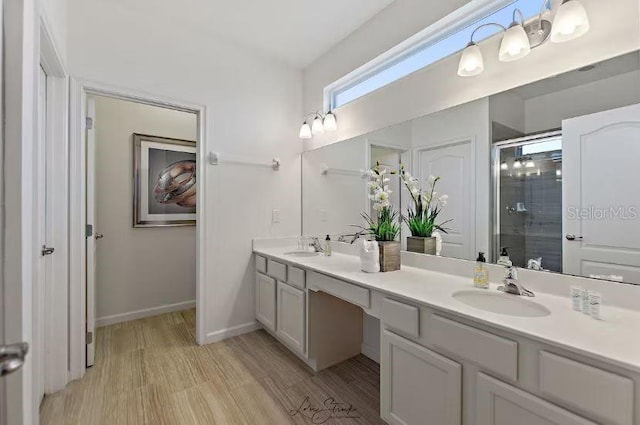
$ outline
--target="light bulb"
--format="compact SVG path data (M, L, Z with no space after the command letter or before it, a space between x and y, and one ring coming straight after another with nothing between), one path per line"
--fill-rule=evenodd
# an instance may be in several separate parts
M463 51L460 59L458 71L458 75L462 77L469 77L478 75L484 71L484 63L482 53L478 45L472 42L471 41Z
M313 121L311 129L313 135L323 134L325 132L324 127L322 121L322 120L318 115Z
M508 170L509 168L507 163L505 162L507 161L503 161L500 166L501 170Z
M522 166L522 164L520 160L516 160L513 165L513 168L516 169L520 169Z
M580 37L588 32L590 28L589 18L585 9L579 0L565 0L559 9L553 21L550 39L555 43L559 43L569 41Z
M562 175L562 171L561 169L557 169L556 171L556 175L557 177L561 177Z
M534 168L535 166L535 164L533 160L529 158L526 163L525 166L525 168Z
M307 123L306 120L301 127L299 134L299 138L302 139L308 139L312 138L312 132L310 127Z
M502 40L499 52L499 60L503 62L509 62L521 59L529 54L531 50L529 39L522 25L515 23L514 22L506 32Z
M336 131L337 129L337 124L336 117L330 110L326 115L323 122L324 127L325 131L330 132Z

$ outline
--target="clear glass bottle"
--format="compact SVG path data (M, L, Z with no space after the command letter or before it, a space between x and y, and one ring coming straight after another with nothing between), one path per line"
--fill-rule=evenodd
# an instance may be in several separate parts
M486 264L486 260L485 256L483 252L479 252L474 271L474 285L476 288L489 289L489 271Z

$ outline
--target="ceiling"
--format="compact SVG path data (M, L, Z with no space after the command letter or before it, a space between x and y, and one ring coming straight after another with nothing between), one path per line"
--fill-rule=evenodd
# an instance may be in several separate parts
M634 71L640 69L640 56L638 52L635 52L620 56L595 64L593 68L590 67L585 69L575 70L513 89L512 92L525 100L571 88Z
M126 9L133 9L148 16L158 16L216 37L224 37L273 57L278 58L298 68L304 68L330 49L395 0L257 0L109 0L110 4L117 3Z

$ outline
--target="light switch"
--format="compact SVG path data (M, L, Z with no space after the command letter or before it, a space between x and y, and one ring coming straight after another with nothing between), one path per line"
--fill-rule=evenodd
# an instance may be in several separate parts
M272 223L280 223L280 211L279 209L276 209L272 210Z
M327 222L328 220L328 213L326 209L321 209L320 212L320 216L321 222Z

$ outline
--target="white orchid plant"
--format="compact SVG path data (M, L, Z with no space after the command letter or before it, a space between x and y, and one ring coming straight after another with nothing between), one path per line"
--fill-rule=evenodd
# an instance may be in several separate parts
M388 185L393 174L397 174L397 171L389 171L377 161L376 166L365 172L369 179L368 185L369 191L369 198L373 204L373 208L376 213L376 217L373 217L367 213L363 212L362 215L366 222L366 227L362 228L378 241L395 241L400 231L400 216L391 203L390 196L392 192Z
M442 178L430 176L427 182L428 187L426 191L422 189L419 180L406 171L404 165L401 166L400 176L414 203L413 208L409 207L407 212L407 216L403 218L413 237L431 237L434 231L437 230L447 233L447 229L443 226L453 220L447 220L440 223L436 223L438 216L447 203L448 195L440 194L435 190L436 184Z

